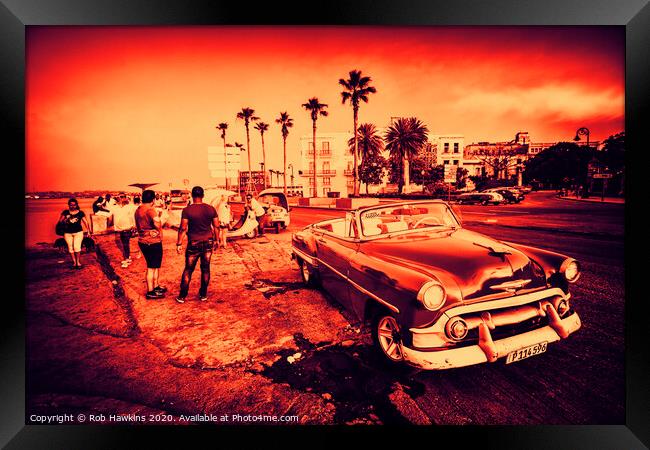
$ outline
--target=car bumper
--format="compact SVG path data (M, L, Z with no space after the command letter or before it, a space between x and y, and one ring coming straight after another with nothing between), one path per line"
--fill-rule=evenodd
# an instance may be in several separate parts
M493 362L516 350L544 342L552 343L566 337L580 328L581 322L578 315L575 311L573 314L550 325L503 339L492 341L489 331L486 326L480 340L480 344L447 350L425 351L415 350L402 345L402 353L406 362L416 367L427 370L438 370L469 366L486 362Z

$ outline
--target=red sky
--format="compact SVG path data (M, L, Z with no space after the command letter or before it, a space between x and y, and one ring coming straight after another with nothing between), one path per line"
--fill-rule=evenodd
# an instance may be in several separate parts
M131 181L160 181L163 187L189 177L192 183L208 183L207 146L221 144L216 123L229 122L228 141L245 142L244 124L234 116L243 107L251 107L271 128L265 135L268 168L282 169L282 142L279 128L274 122L281 111L288 111L295 123L288 140L289 162L298 163L299 137L311 132L311 121L300 105L313 95L329 105L329 116L318 120L319 131L352 131L352 109L341 104L339 79L355 68L370 76L377 91L360 109L360 121L386 126L392 116L416 116L426 124L432 134L464 133L465 143L512 139L517 131L529 131L532 141L571 140L580 125L590 128L592 140L599 140L624 129L624 27L274 27L27 27L26 144L27 190L124 189ZM252 167L259 168L261 146L259 133L251 128Z

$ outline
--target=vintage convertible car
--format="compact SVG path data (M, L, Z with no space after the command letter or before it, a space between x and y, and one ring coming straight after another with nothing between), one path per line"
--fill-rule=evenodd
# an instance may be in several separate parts
M370 320L374 344L390 363L406 362L422 369L443 369L466 366L504 358L511 363L546 351L547 344L567 337L582 326L579 317L570 304L569 284L577 281L580 275L580 264L570 257L536 248L497 240L462 228L459 218L447 203L433 200L404 202L364 208L346 213L345 217L315 223L292 235L292 257L298 262L303 280L311 286L320 285L361 320Z

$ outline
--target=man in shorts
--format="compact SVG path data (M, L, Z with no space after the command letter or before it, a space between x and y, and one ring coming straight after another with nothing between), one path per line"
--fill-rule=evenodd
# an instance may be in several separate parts
M198 261L200 260L201 281L199 293L199 298L202 302L207 300L207 291L210 278L210 262L213 250L217 247L216 232L220 225L216 210L211 205L203 203L204 191L202 187L196 185L192 190L192 204L183 209L181 216L181 222L178 233L177 244L177 253L181 255L183 240L186 234L188 240L185 255L185 267L181 279L179 296L175 299L179 303L184 303L188 293L191 277Z
M153 190L145 190L142 195L142 203L135 212L135 221L138 232L138 244L147 264L146 281L148 290L146 294L146 299L157 299L162 298L167 290L166 288L159 286L158 281L163 252L162 243L162 227L160 218L153 205L155 194Z

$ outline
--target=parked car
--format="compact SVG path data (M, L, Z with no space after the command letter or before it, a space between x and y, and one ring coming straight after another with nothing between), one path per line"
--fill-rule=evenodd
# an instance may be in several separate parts
M292 235L292 256L298 263L303 281L309 286L320 286L358 318L369 322L375 348L388 364L406 363L424 369L445 369L472 365L504 358L509 363L545 352L548 344L566 338L581 327L580 318L571 305L569 286L580 278L580 265L575 259L554 252L498 240L463 228L458 217L448 204L438 199L368 207L346 213L345 217L317 222Z
M285 229L290 223L290 208L288 204L288 200L284 193L283 189L275 188L271 188L263 190L259 193L258 200L265 208L269 217L268 226L275 229L278 234L281 229Z
M501 195L507 203L519 203L525 198L524 195L517 191L506 189L496 188L491 189L482 192L487 193L497 193Z
M462 194L457 197L457 202L460 204L480 204L485 206L490 204L497 205L506 201L503 196L497 193L493 192L474 192L472 193L468 193Z

